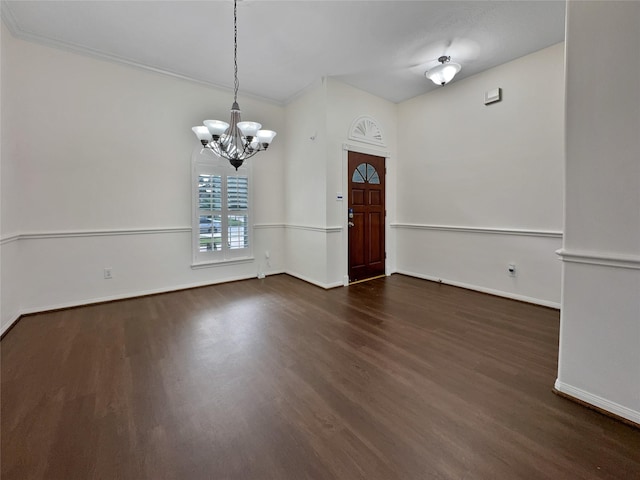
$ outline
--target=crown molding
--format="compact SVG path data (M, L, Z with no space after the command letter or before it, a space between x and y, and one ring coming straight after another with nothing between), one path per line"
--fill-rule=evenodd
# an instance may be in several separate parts
M326 82L326 77L322 77L315 80L292 95L286 100L282 103L285 107L293 103L300 98L304 97L308 93L314 90L323 86Z
M17 21L15 17L8 4L4 1L0 0L0 16L3 22L8 28L11 34L17 37L20 30L18 26Z
M71 42L61 41L40 35L24 30L20 25L6 2L1 1L1 13L2 19L12 35L16 38L26 41L100 60L127 66L171 77L226 92L233 93L233 87L219 84L187 75L168 69L146 64L124 57L107 53ZM239 96L278 106L285 107L286 102L245 92Z
M21 234L15 234L0 238L0 245L3 245L11 243L17 241L21 238Z

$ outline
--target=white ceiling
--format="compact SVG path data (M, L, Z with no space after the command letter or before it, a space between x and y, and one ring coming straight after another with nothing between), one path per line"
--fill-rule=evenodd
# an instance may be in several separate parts
M437 64L437 57L444 54L463 66L455 81L564 40L565 1L559 1L292 1L245 0L238 3L238 53L240 92L284 103L323 76L330 76L394 102L400 102L438 87L424 77L424 71ZM14 35L115 60L133 63L228 88L233 86L233 1L94 1L4 1L2 7L2 17Z

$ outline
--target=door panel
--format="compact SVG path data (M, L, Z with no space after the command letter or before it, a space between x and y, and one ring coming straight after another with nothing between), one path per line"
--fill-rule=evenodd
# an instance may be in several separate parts
M384 158L350 151L348 155L349 171L349 211L351 215L349 219L349 281L355 281L385 274L385 175Z
M382 239L380 237L381 230L384 231L384 221L380 213L374 212L369 215L369 264L372 265L380 262L384 259L383 254L384 249L381 247Z
M354 267L361 269L365 266L365 252L366 244L365 246L364 215L361 213L356 213L351 221L356 225L350 229L350 261Z
M358 189L354 188L351 193L352 205L356 205L361 206L365 204L364 200L365 196L365 191L361 189Z

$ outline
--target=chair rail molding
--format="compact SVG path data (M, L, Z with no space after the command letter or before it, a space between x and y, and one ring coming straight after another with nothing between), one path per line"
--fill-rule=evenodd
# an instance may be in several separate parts
M106 236L136 235L159 234L184 233L191 233L191 227L175 227L149 228L122 229L81 230L71 231L57 231L21 233L0 239L0 243L3 244L18 240L30 240L60 238L91 237Z
M586 264L620 268L635 269L640 270L640 255L616 254L612 253L598 252L576 251L568 249L560 249L555 252L563 262Z
M299 230L327 233L337 233L342 231L344 229L340 226L333 226L325 227L315 226L296 224L286 224L286 229Z
M486 227L464 226L406 223L399 223L397 222L390 225L393 228L400 229L443 231L470 233L491 234L541 237L562 238L564 234L560 231L537 230L529 229L518 229L504 228Z
M106 236L140 235L159 234L191 233L192 227L177 227L163 227L151 228L147 227L127 229L110 229L88 230L52 231L18 233L5 236L0 238L0 245L8 244L20 240L31 240L61 238L91 237ZM282 223L265 223L263 224L254 224L253 228L258 230L271 229L282 229L287 228L287 225ZM338 227L332 227L325 229L318 227L307 227L310 229L317 229L331 231Z
M286 224L282 223L265 223L261 224L254 224L253 227L255 229L282 229L286 228Z

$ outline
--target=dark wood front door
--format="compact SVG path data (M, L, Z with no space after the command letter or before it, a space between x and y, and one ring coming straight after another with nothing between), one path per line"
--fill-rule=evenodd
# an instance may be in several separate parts
M352 282L385 274L385 158L349 151L348 156L349 180L349 203L349 281Z

